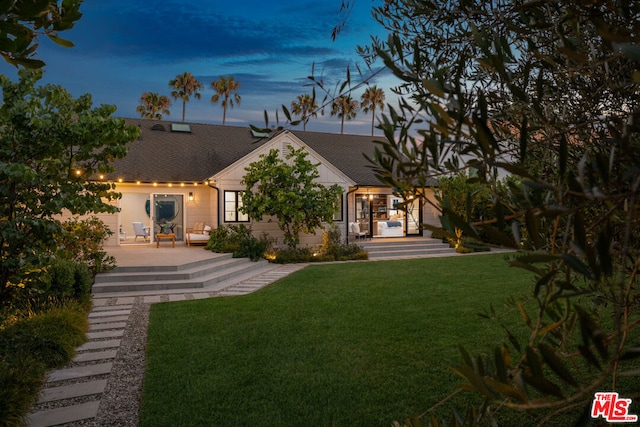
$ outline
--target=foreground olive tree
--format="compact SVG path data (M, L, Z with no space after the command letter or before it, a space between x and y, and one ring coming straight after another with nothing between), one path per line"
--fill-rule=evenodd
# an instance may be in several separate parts
M75 24L82 16L79 10L83 0L44 0L36 1L20 0L16 1L6 0L0 2L0 54L5 61L15 66L21 66L29 68L40 68L46 65L43 61L34 57L38 47L38 39L40 35L45 35L56 44L66 47L72 47L74 43L60 37L59 33L72 29Z
M46 263L43 258L56 251L60 243L56 238L63 232L59 217L64 212L80 215L95 212L115 212L116 207L108 202L117 197L112 184L89 180L111 170L110 162L126 155L127 144L139 136L138 127L125 125L124 120L111 117L116 107L104 105L94 108L89 94L75 99L62 87L53 85L35 86L42 75L41 71L20 70L18 83L0 75L0 87L2 91L2 103L0 107L0 305L10 303L12 291L29 285L29 273Z
M385 137L370 160L380 180L404 195L421 197L429 178L472 168L475 179L493 192L493 217L471 224L444 203L442 207L443 233L459 227L469 237L487 236L504 246L517 250L508 263L536 274L531 290L532 305L515 303L530 334L524 338L512 332L512 325L497 325L507 331L506 339L487 354L472 358L465 350L457 373L466 380L462 388L485 396L485 404L453 420L453 424L484 424L506 408L530 411L541 424L567 412L585 422L589 420L595 391L618 391L622 397L638 400L640 338L640 131L640 3L627 0L580 1L428 1L389 0L374 9L375 18L390 32L387 40L376 40L360 52L369 60L380 58L403 83L396 91L406 96L397 107L390 107L381 124ZM496 187L498 172L508 172L521 180L523 186L513 186L507 198ZM411 426L429 422L425 417L407 421ZM606 416L601 406L598 416Z
M316 166L306 158L308 154L303 148L296 150L289 146L289 152L282 155L279 150L273 149L267 154L261 155L259 161L251 163L247 168L242 183L247 188L243 194L241 212L248 214L250 218L259 221L265 216L276 216L279 228L284 232L284 242L291 248L296 248L300 241L299 236L301 232L314 234L318 228L322 228L324 223L332 223L334 214L338 211L342 188L336 184L328 188L316 181L320 176Z

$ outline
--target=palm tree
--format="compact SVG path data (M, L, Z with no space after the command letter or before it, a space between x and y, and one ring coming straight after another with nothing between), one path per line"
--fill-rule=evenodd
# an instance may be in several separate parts
M172 89L171 96L175 99L182 99L183 108L182 109L182 122L185 122L185 112L186 104L192 95L198 99L202 98L199 92L204 89L203 84L199 81L189 72L184 72L184 73L177 75L175 79L169 81L169 85Z
M372 117L371 134L373 137L374 131L375 111L377 107L380 107L380 111L384 109L384 105L385 95L382 89L377 88L375 85L367 88L361 97L361 106L364 112L366 113L370 111L372 112Z
M156 92L144 92L140 98L140 104L135 110L140 113L142 119L143 118L158 120L162 120L162 114L170 115L169 108L172 104L169 98L164 95L160 95Z
M215 104L222 98L221 105L223 109L223 125L225 124L227 107L233 108L235 104L240 104L241 98L237 93L237 91L240 86L240 82L236 82L233 76L220 76L219 80L211 82L211 87L217 92L211 97L211 102ZM233 93L233 98L230 98Z
M352 99L350 95L342 95L334 100L332 104L331 117L336 115L341 118L341 134L343 134L345 117L347 121L355 118L357 114L358 102Z
M297 96L296 101L291 102L291 107L293 114L300 115L303 123L303 130L307 131L306 130L306 125L310 117L317 117L318 106L313 97L307 94Z

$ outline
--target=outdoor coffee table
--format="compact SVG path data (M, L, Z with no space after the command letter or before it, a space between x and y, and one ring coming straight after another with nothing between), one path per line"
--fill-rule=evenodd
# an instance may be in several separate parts
M159 247L160 240L163 239L171 239L172 245L172 247L175 247L175 234L173 233L160 233L156 234L156 247Z

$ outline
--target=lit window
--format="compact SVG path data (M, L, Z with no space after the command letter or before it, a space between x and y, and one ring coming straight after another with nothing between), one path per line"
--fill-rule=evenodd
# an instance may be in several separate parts
M242 191L224 191L224 222L249 222L249 218L248 215L241 212L239 210L242 206Z

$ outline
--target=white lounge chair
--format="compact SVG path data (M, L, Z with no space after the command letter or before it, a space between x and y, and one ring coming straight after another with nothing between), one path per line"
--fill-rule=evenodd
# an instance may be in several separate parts
M360 228L359 224L355 222L353 222L349 224L349 230L351 235L353 235L356 239L361 238L365 238L365 240L369 232L365 231L361 231Z
M135 235L134 242L137 240L137 237L143 237L145 241L150 237L149 231L149 227L144 225L142 222L132 222L133 226Z

